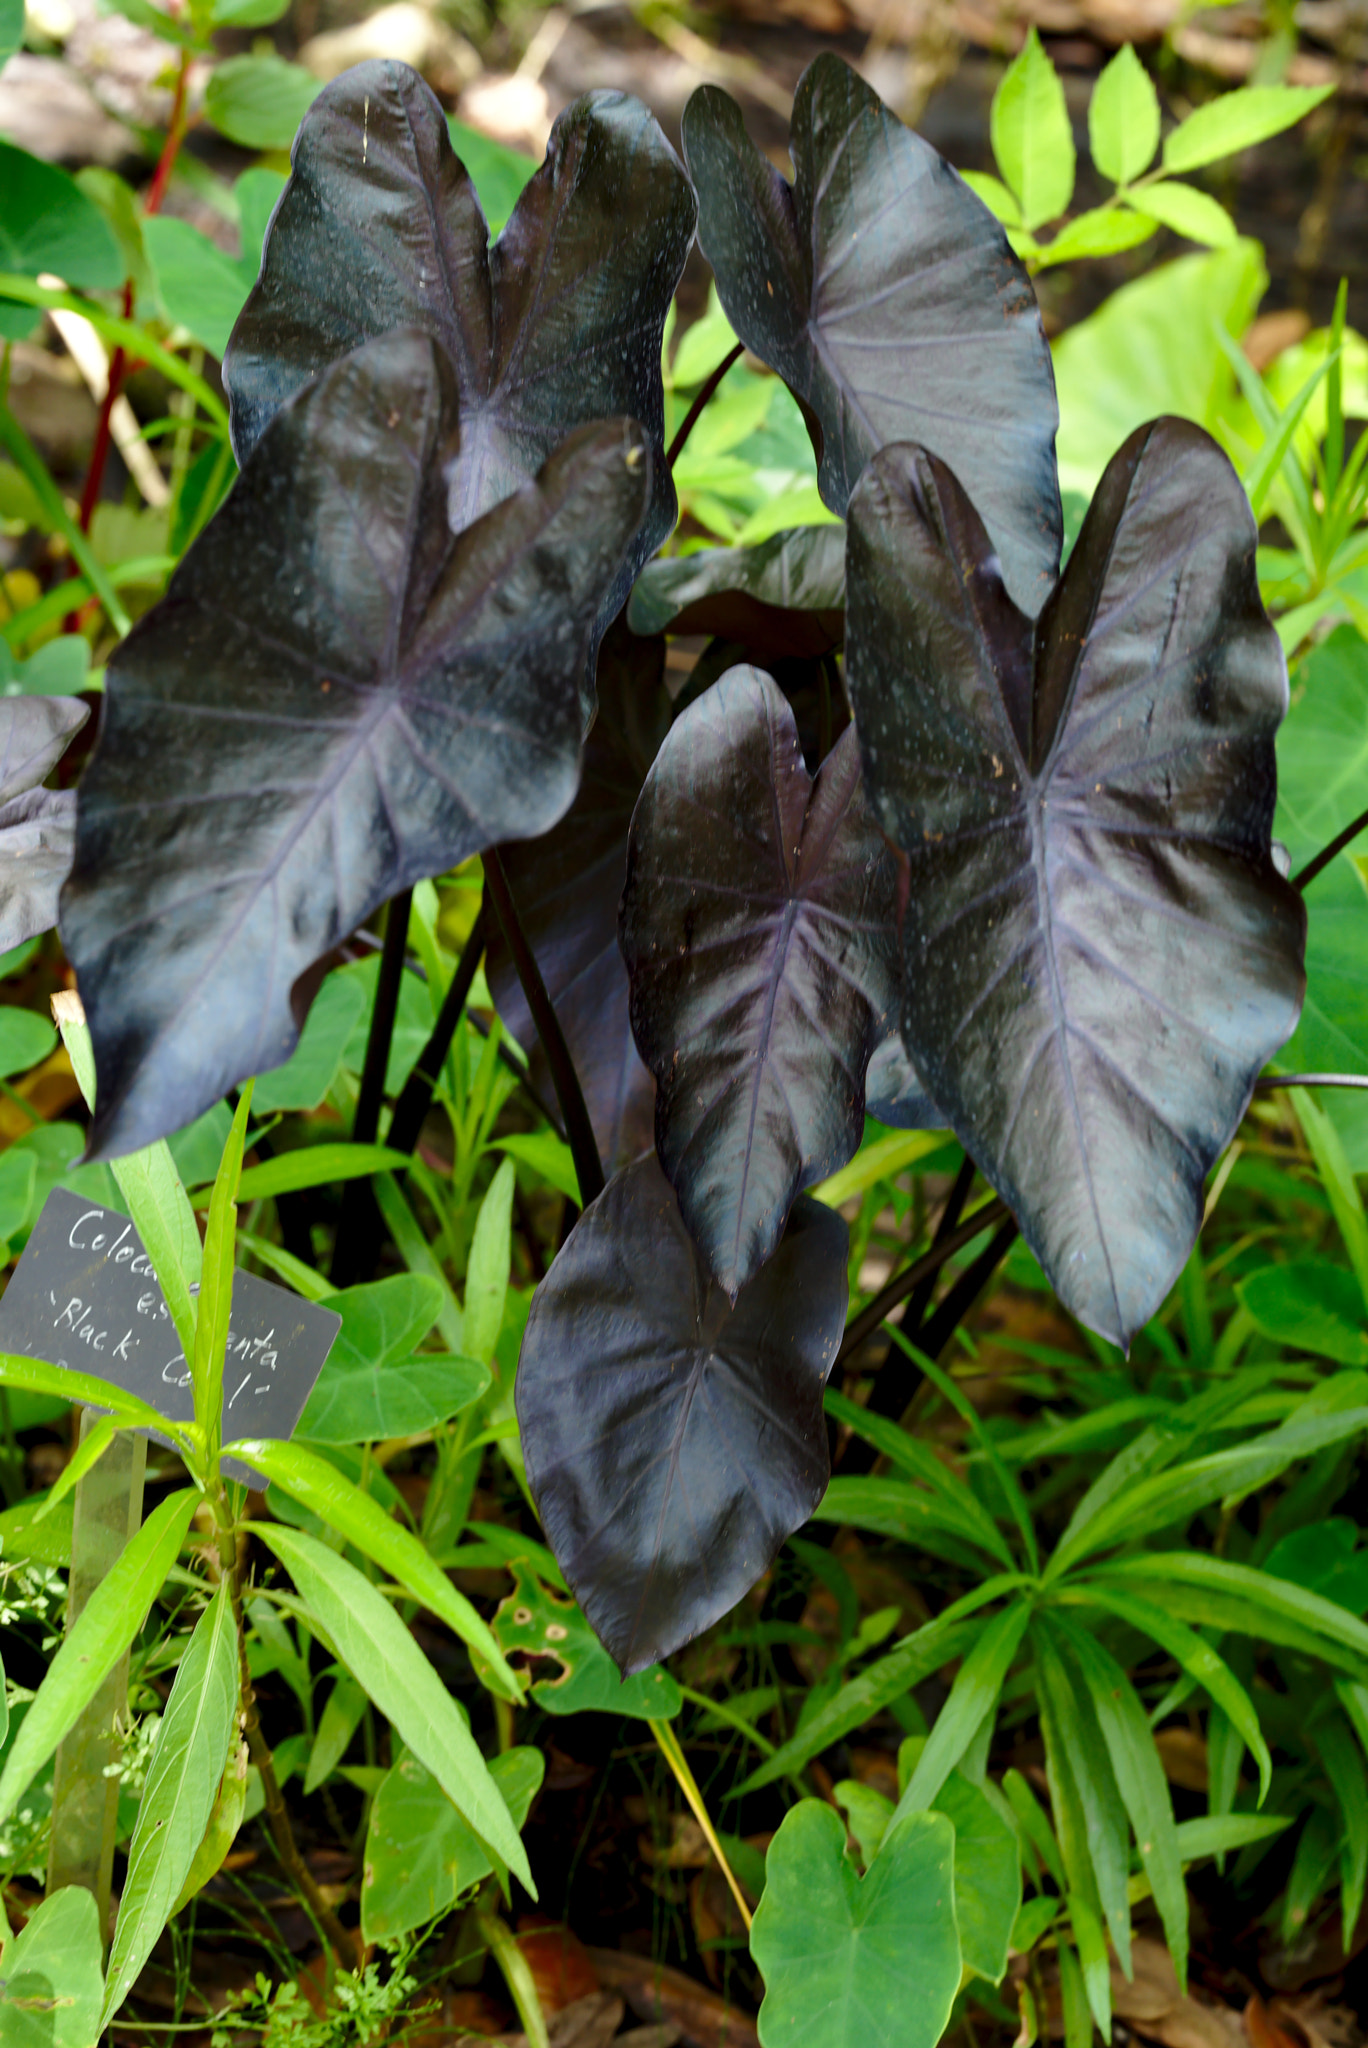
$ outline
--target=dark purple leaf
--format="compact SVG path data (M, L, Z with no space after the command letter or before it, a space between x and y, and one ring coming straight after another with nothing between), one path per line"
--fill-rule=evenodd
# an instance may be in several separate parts
M634 633L709 634L741 644L767 660L791 657L813 660L842 644L844 629L844 527L834 524L785 530L752 547L704 549L686 556L668 557L649 563L637 580L628 604L627 621Z
M846 1323L848 1235L840 1214L806 1198L796 1204L780 1249L732 1304L706 1272L657 1161L650 1156L618 1174L583 1214L534 1297L518 1367L516 1399L522 1447L539 1516L568 1583L602 1642L626 1675L644 1670L711 1625L742 1598L821 1499L830 1475L822 1393Z
M1158 1308L1182 1268L1201 1221L1204 1177L1240 1121L1259 1070L1293 1030L1303 993L1304 907L1275 869L1269 844L1275 792L1274 734L1287 704L1286 664L1257 592L1255 521L1229 461L1199 427L1163 419L1133 433L1108 466L1060 584L1035 626L1007 598L979 518L949 470L922 449L888 448L871 465L850 503L848 681L872 803L911 865L904 935L903 1034L911 1060L968 1151L1003 1195L1065 1306L1120 1345Z
M674 527L678 504L663 453L664 400L660 369L662 326L694 232L695 203L681 165L646 106L622 92L593 92L571 103L552 129L546 161L525 188L503 232L492 245L473 185L453 151L443 110L419 75L402 63L372 59L349 70L319 93L301 124L292 153L292 173L265 239L261 275L233 331L223 365L239 461L245 458L284 399L344 353L397 327L418 327L440 343L455 376L463 425L461 452L448 466L448 514L457 531L525 483L577 425L622 415L641 421L656 459L650 511L603 602L603 626L621 607L637 571Z
M426 335L400 330L334 365L271 422L229 499L109 666L104 729L79 795L76 865L63 898L62 928L92 1026L100 1088L94 1150L123 1152L188 1122L241 1078L281 1063L298 1039L290 991L298 978L398 889L453 866L493 841L543 832L569 806L578 783L581 715L578 687L605 589L613 582L649 501L651 464L641 429L623 420L579 431L521 491L454 538L440 515L446 468L460 444L455 392L444 358Z
M599 712L585 745L580 793L562 820L541 838L503 847L504 864L523 927L535 954L584 1092L597 1146L609 1174L642 1154L652 1142L655 1083L636 1052L629 1018L627 977L618 943L618 913L626 872L627 838L633 807L670 720L662 641L635 639L619 625L607 634L596 667ZM496 923L487 954L487 979L501 1018L529 1056L531 1078L545 1099L552 1091L551 1077L511 959Z
M633 817L621 927L638 1049L657 1079L656 1150L708 1267L733 1299L774 1252L795 1195L843 1165L858 1147L863 1129L865 1068L897 1002L898 952L894 926L896 864L864 800L854 732L842 735L813 782L804 764L792 711L770 676L745 666L728 672L677 719L656 760Z
M0 700L0 953L8 951L56 923L59 891L71 866L75 825L75 792L48 791L40 786L89 716L89 707L78 698L20 696Z
M927 1094L920 1078L907 1055L900 1033L894 1030L876 1049L871 1058L866 1078L866 1114L886 1126L902 1129L936 1129L944 1126L946 1120Z
M828 52L806 70L795 97L790 142L796 182L792 187L747 137L740 108L719 88L703 86L690 99L682 121L685 153L698 196L700 243L715 272L721 301L740 340L782 376L804 408L817 452L822 499L842 515L866 461L887 443L915 440L955 464L1000 553L1012 597L1035 615L1057 575L1063 523L1052 447L1058 419L1051 362L1030 280L997 221L933 148L904 126L843 61Z

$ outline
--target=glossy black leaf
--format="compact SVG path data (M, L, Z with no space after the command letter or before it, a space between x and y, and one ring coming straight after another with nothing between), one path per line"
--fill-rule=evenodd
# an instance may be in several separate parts
M886 443L915 440L954 463L1000 552L1008 588L1019 605L1038 612L1058 570L1063 523L1052 447L1058 419L1051 362L1030 280L997 221L934 149L902 124L843 61L828 52L806 70L795 98L789 144L796 180L792 187L747 137L740 108L719 88L703 86L690 99L683 118L684 151L699 198L699 241L715 272L721 301L739 338L782 376L805 410L814 437L823 501L842 515L865 462Z
M649 563L638 578L629 601L626 621L636 634L708 634L739 643L768 660L790 657L813 660L841 645L845 628L844 527L835 524L789 529L751 547L706 549Z
M850 504L847 676L872 803L911 865L904 934L903 1034L910 1057L965 1146L1010 1205L1062 1301L1087 1324L1122 1345L1159 1306L1183 1265L1201 1220L1204 1176L1240 1121L1259 1070L1293 1030L1303 993L1304 907L1275 869L1269 842L1275 794L1274 734L1287 704L1286 664L1257 592L1254 521L1235 473L1211 437L1189 423L1163 419L1135 432L1109 464L1062 579L1036 625L1017 612L1001 585L982 524L952 474L922 449L889 448L872 463Z
M632 824L621 928L637 1046L657 1079L656 1149L708 1268L733 1299L774 1252L795 1196L849 1160L863 1135L865 1066L897 1003L896 864L864 799L855 733L848 728L813 781L804 764L792 710L769 675L745 666L728 672L677 719L646 781Z
M443 110L420 76L403 63L373 59L349 70L319 93L301 124L292 153L292 172L265 240L261 274L233 331L223 365L238 460L243 461L285 399L338 357L397 327L418 327L440 343L455 376L463 423L462 445L448 472L448 515L458 530L527 481L577 425L622 415L642 422L656 458L650 512L604 602L603 625L620 609L637 571L674 527L678 504L663 453L664 404L660 368L663 323L692 238L696 206L682 167L646 106L622 92L592 92L571 103L554 125L545 162L525 188L504 230L491 247L473 184L453 151Z
M620 625L610 631L599 654L597 671L598 715L585 744L580 792L567 814L543 837L502 848L505 868L523 927L533 948L583 1090L599 1152L609 1174L642 1154L652 1142L655 1083L637 1054L629 1020L628 981L618 942L618 916L626 869L628 829L639 792L671 719L662 641L636 639ZM529 1056L531 1078L546 1100L552 1092L551 1076L501 931L495 923L487 956L487 979L501 1018Z
M242 1077L281 1063L298 1039L292 984L394 892L501 839L543 832L571 803L578 781L581 717L578 687L604 591L615 579L649 502L651 461L640 428L622 420L579 431L521 491L454 538L440 516L444 471L460 441L455 390L441 354L426 335L400 330L336 364L275 417L221 511L108 667L105 725L79 795L76 863L63 898L62 929L91 1021L100 1086L94 1150L124 1151L189 1121Z
M830 1475L822 1396L846 1317L848 1234L840 1214L806 1198L797 1204L777 1253L732 1304L709 1278L654 1156L619 1173L582 1215L533 1300L515 1383L520 1436L538 1514L568 1583L602 1642L626 1675L648 1668L712 1624L742 1598L819 1503Z
M75 792L45 790L41 785L89 716L89 707L75 697L21 696L0 701L0 953L8 951L56 923L59 891L71 865L74 844Z

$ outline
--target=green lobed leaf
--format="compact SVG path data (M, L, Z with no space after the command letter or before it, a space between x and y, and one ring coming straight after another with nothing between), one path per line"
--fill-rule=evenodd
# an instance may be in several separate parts
M287 1062L257 1079L253 1100L258 1114L265 1115L287 1110L315 1110L321 1105L338 1076L352 1033L360 1026L367 1006L367 986L355 973L334 971L325 978L309 1010L299 1042Z
M0 1821L6 1818L131 1644L175 1560L200 1496L197 1489L189 1488L173 1493L154 1510L93 1591L77 1620L67 1631L11 1745L0 1778Z
M303 1601L319 1617L340 1658L391 1723L405 1745L425 1764L486 1846L536 1896L525 1851L507 1807L457 1705L392 1608L361 1573L305 1533L274 1524L257 1523L256 1533L288 1568Z
M1297 123L1330 96L1333 86L1318 87L1254 86L1223 93L1187 117L1164 139L1163 164L1166 171L1188 171L1257 144Z
M681 1710L683 1702L677 1682L659 1663L623 1679L578 1606L557 1596L540 1583L526 1544L523 1556L511 1555L507 1561L514 1589L501 1603L491 1625L504 1652L538 1660L531 1696L546 1713L558 1715L597 1710L635 1719L672 1720ZM561 1667L553 1677L549 1671L553 1661Z
M362 1933L366 1942L388 1942L434 1921L492 1872L488 1852L428 1770L413 1755L404 1754L383 1777L370 1808L361 1889ZM524 1746L507 1750L491 1761L490 1771L518 1827L522 1827L545 1772L545 1758L538 1749Z
M1094 164L1103 175L1118 185L1128 184L1148 169L1160 142L1160 107L1155 87L1133 47L1126 45L1104 67L1093 89L1089 107L1089 145Z
M825 1803L805 1799L787 1813L766 1854L766 1888L751 1929L751 1953L767 1987L757 2027L764 2048L867 2048L870 2041L897 2042L900 2048L933 2048L945 2027L962 1972L954 1905L954 1829L945 1815L915 1812L889 1828L869 1872L861 1879L846 1854L843 1823ZM909 1956L916 1956L915 1974L907 1970Z
M1020 202L1022 227L1030 231L1065 212L1072 197L1075 173L1075 149L1062 85L1033 25L1022 50L1005 72L992 101L990 131L994 155L1004 180Z
M173 1911L210 1822L234 1727L238 1696L237 1629L229 1587L223 1582L200 1618L182 1658L166 1705L138 1809L110 1958L102 2026L118 2013Z
M362 1443L421 1433L469 1407L490 1385L489 1369L464 1356L416 1352L416 1348L443 1312L444 1295L436 1280L426 1274L402 1274L330 1295L325 1284L316 1298L343 1316L342 1327L296 1429L299 1437L325 1443Z
M471 1604L433 1562L425 1547L366 1493L349 1482L330 1462L298 1443L245 1440L230 1447L231 1455L241 1458L389 1572L419 1602L441 1618L488 1665L491 1687L516 1704L523 1699L523 1687L505 1663L495 1638Z
M7 1078L27 1071L47 1058L56 1046L58 1034L45 1018L32 1011L16 1006L6 1006L0 1013L0 1074Z

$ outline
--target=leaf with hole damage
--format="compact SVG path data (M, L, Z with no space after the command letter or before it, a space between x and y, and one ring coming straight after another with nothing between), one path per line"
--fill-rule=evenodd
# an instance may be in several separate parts
M89 716L89 708L77 698L60 696L20 696L0 699L0 952L7 952L56 923L59 892L72 863L75 833L75 793L44 789L43 782Z
M598 1148L609 1174L645 1152L652 1140L655 1085L637 1052L628 1015L628 981L618 944L618 913L626 872L628 830L640 790L671 719L662 640L637 640L618 623L605 638L597 665L598 715L586 741L580 790L567 814L543 837L502 848L509 885L580 1080ZM545 1100L552 1096L550 1071L501 930L492 920L485 971L501 1019L528 1055L530 1077Z
M292 152L292 173L266 239L260 277L234 329L224 363L236 451L243 462L277 409L319 371L366 340L398 327L416 327L435 339L451 369L466 430L447 470L447 509L456 530L525 484L572 429L621 414L641 421L657 462L645 521L601 604L604 627L620 608L636 574L676 523L676 496L663 455L664 400L660 369L662 326L694 232L695 204L681 165L646 106L622 92L592 92L571 103L553 128L545 162L526 186L492 247L475 188L454 151L442 107L418 74L402 63L374 59L353 67L321 92L305 116Z
M430 338L400 330L333 366L273 420L224 507L178 569L167 594L110 660L102 736L79 793L76 862L63 898L63 941L77 966L98 1060L97 1152L127 1151L191 1120L241 1078L282 1063L298 1040L291 985L400 887L450 868L493 841L541 833L568 808L579 779L581 677L603 599L641 522L650 493L650 458L640 429L626 420L580 430L518 492L456 537L441 516L445 469L460 440L453 379Z
M909 863L901 1027L910 1058L967 1149L1004 1196L1066 1308L1121 1345L1158 1307L1183 1266L1201 1220L1204 1176L1238 1125L1259 1070L1293 1030L1303 992L1304 908L1273 866L1274 734L1288 702L1284 660L1254 579L1255 526L1234 471L1210 437L1185 421L1161 420L1137 431L1111 461L1058 587L1035 625L1010 603L980 520L951 472L921 449L891 449L875 460L851 503L847 672L872 804Z
M514 1591L502 1601L490 1624L505 1656L526 1658L531 1684L530 1697L546 1712L556 1717L596 1710L646 1720L673 1719L684 1703L676 1680L659 1664L623 1678L594 1633L579 1606L539 1583L532 1563L513 1556L509 1565Z
M996 544L1014 600L1035 614L1058 572L1062 524L1052 445L1058 418L1050 358L1031 284L998 222L935 150L901 123L839 57L825 53L804 74L795 99L789 144L796 180L792 187L748 138L739 106L717 87L701 86L684 110L683 147L699 200L699 241L716 274L721 301L740 339L781 375L805 409L817 454L823 501L842 514L864 464L885 444L914 438L955 463Z
M792 710L772 679L755 668L730 670L677 720L650 771L633 819L621 927L638 1049L657 1079L656 1148L707 1266L734 1299L776 1249L794 1196L842 1166L857 1150L863 1130L865 1069L897 1003L896 865L863 795L855 733L844 732L814 780L806 772Z
M807 1199L797 1205L778 1253L732 1304L704 1267L657 1161L651 1156L620 1172L583 1214L534 1297L518 1368L516 1401L528 1477L545 1531L565 1577L598 1636L624 1673L639 1673L705 1629L744 1596L820 1500L830 1470L821 1400L845 1322L847 1230L839 1214Z

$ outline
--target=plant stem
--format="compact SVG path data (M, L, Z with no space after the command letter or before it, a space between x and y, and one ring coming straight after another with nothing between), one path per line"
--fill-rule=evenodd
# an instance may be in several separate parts
M752 1924L752 1915L744 1894L723 1850L692 1772L673 1728L667 1720L651 1719L648 1725L695 1818L732 1894L748 1935Z
M376 1139L406 950L412 891L404 888L390 901L352 1137L355 1144L371 1144ZM368 1182L361 1179L347 1183L335 1240L330 1277L339 1288L351 1284L352 1272L363 1256L363 1238L369 1224L371 1237L378 1239L380 1231Z
M483 903L462 952L432 1031L397 1101L386 1140L392 1149L409 1153L414 1148L437 1082L483 955L486 942L486 919Z
M1283 1088L1312 1086L1363 1089L1368 1089L1368 1076L1325 1072L1278 1074L1259 1077L1254 1084L1254 1093L1268 1093Z
M725 375L744 353L743 345L738 342L700 387L669 447L666 457L667 468L672 470L702 412L716 391Z
M1368 828L1368 809L1365 809L1291 879L1291 886L1302 893L1309 886L1339 853L1345 849L1361 832Z
M966 1156L957 1175L938 1222L931 1249L937 1250L959 1223L976 1174L975 1162ZM898 1326L909 1340L915 1341L934 1291L934 1276L928 1276L919 1285L911 1297Z
M893 1308L911 1294L924 1279L935 1275L950 1258L987 1228L1000 1223L1008 1214L1005 1204L996 1199L981 1206L936 1246L891 1280L847 1328L833 1368L841 1366L881 1324Z
M920 1348L934 1360L943 1349L1017 1237L1018 1227L1014 1219L1008 1217L999 1228L988 1246L958 1279L925 1327Z
M606 1185L600 1159L579 1080L531 947L522 928L499 850L492 847L484 856L486 892L504 936L550 1068L580 1186L582 1207L587 1207Z

